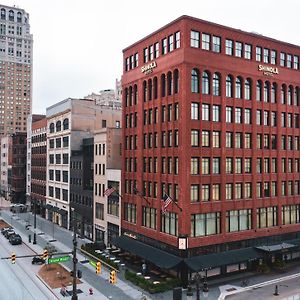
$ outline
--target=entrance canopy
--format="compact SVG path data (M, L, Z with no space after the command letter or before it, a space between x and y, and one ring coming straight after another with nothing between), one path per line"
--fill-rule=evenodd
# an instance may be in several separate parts
M224 252L198 256L185 259L185 261L189 268L196 272L226 265L229 265L254 260L262 257L262 255L252 247L244 248L241 249L228 251Z
M291 249L296 247L298 246L293 244L282 242L284 243L273 245L267 245L255 247L256 249L261 250L265 252L271 253L272 252L279 252L279 251Z
M182 262L182 259L176 256L164 251L136 240L132 238L125 236L119 236L111 242L116 246L126 251L144 259L152 263L161 268L166 269L170 269L175 267Z

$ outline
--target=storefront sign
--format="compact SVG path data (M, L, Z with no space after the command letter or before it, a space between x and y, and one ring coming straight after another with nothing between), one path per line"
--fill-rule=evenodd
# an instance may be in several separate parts
M147 65L141 67L141 72L145 74L145 75L149 74L153 72L153 69L157 67L157 65L155 61L152 62Z
M137 239L137 236L132 233L126 232L124 232L124 235L134 239Z
M278 68L277 67L273 67L261 65L258 65L258 70L263 72L264 75L269 76L273 76L275 74L279 74Z

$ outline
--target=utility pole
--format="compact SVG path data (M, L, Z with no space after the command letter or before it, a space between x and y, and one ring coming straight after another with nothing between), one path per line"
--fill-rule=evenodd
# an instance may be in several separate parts
M77 264L78 260L76 256L77 243L76 232L76 221L73 214L73 252L72 250L73 258L73 289L72 296L71 300L78 300L77 291Z
M36 244L37 243L36 238L36 197L34 200L34 231L33 240L33 244Z

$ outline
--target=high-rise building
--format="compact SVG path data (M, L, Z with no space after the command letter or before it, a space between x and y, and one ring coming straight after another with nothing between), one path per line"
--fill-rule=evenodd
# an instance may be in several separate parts
M245 32L187 16L183 16L124 49L123 98L123 140L124 146L122 182L122 230L125 235L116 240L117 245L134 252L134 243L140 245L151 245L166 251L159 257L152 257L151 262L161 266L169 258L169 268L176 268L185 256L184 265L193 271L208 270L208 276L245 269L264 253L270 262L278 258L291 259L299 255L300 197L300 121L300 70L299 65L300 47L257 34ZM239 253L228 254L238 248ZM137 166L130 164L136 160Z
M22 9L0 5L0 135L11 134L15 132L26 132L27 116L31 113L32 103L32 48L33 38L30 33L29 14Z

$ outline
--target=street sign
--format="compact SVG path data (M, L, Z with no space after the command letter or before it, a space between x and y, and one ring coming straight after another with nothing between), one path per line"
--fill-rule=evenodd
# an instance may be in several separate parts
M53 264L58 263L65 262L70 260L70 256L66 255L68 256L66 256L51 258L48 259L48 264Z
M90 265L96 268L96 262L91 260L89 262Z

